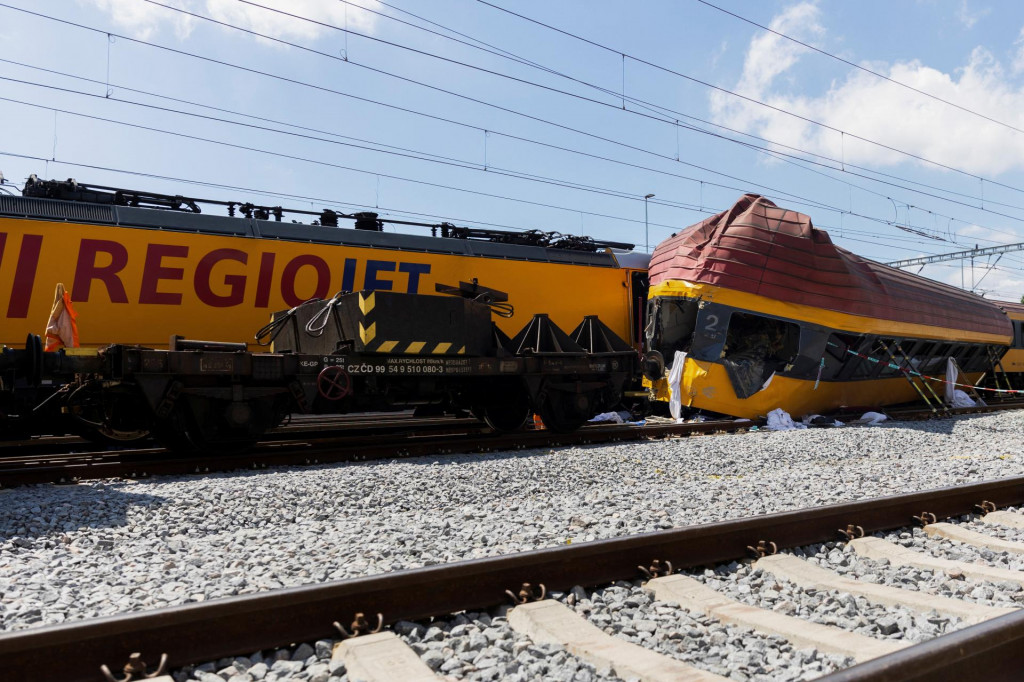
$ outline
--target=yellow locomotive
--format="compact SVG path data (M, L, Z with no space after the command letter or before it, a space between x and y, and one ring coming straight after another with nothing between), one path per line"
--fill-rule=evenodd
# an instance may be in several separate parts
M20 197L0 194L0 306L0 435L26 434L64 423L87 438L123 442L154 436L175 447L246 446L293 412L327 414L419 408L473 412L497 430L515 430L536 412L553 431L572 431L597 413L615 409L634 387L646 285L646 257L627 252L631 245L538 231L514 232L383 220L371 212L345 216L325 209L311 225L283 222L284 213L312 213L226 202L228 217L204 215L194 199L31 178ZM44 353L39 333L51 312L51 293L59 283L70 287L60 305L77 310L76 348ZM431 228L434 237L384 232L385 222ZM343 219L354 220L355 230L338 227Z
M316 214L315 225L281 221L282 208L224 202L232 216L201 214L198 200L66 182L40 181L32 177L20 198L0 195L0 345L21 346L28 333L40 333L50 311L55 284L65 283L77 313L81 346L94 348L117 342L166 349L170 335L221 341L249 341L251 351L261 350L251 335L268 321L273 311L291 308L313 298L327 299L338 291L380 290L407 293L433 293L436 284L474 281L507 293L515 312L497 322L506 334L513 334L535 313L546 312L556 324L570 330L586 315L596 315L621 338L638 344L646 281L647 255L624 252L632 246L537 231L521 233L394 221L388 223L431 228L442 236L385 233L383 220L369 212L345 217L328 210ZM356 230L338 227L338 217L354 219Z

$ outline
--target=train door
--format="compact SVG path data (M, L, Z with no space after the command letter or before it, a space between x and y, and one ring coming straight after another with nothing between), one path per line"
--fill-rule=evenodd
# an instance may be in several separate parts
M631 320L630 343L640 353L645 352L644 343L644 330L646 322L646 317L645 313L649 287L648 271L644 270L634 270L629 272L630 322Z

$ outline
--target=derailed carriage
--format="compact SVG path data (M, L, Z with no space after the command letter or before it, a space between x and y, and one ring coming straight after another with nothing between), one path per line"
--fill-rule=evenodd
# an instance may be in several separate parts
M644 371L659 399L670 399L669 373L673 363L681 363L676 391L683 406L754 419L780 407L795 416L827 412L846 407L875 407L917 400L943 388L916 376L945 377L947 361L952 356L972 383L999 361L1014 338L1010 320L996 304L970 293L861 258L833 244L826 232L814 228L809 217L780 207L761 196L746 194L730 209L687 228L658 246L652 254Z

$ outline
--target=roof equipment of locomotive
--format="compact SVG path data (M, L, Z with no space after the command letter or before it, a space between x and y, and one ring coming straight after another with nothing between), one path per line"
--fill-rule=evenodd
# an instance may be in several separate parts
M41 181L32 177L19 197L0 193L0 291L9 292L9 299L0 301L0 345L20 346L28 333L41 333L57 282L66 285L78 313L81 345L96 348L116 342L166 348L170 335L237 342L266 323L272 311L292 308L311 298L327 299L336 292L370 290L416 293L431 291L436 283L481 280L509 293L516 303L516 317L497 320L506 334L514 334L532 314L543 312L567 329L588 314L596 314L620 337L638 344L646 254L613 253L633 245L541 230L514 231L387 219L371 212L308 211L227 201L213 201L66 181ZM430 235L385 231L385 226L430 229ZM207 203L227 210L228 215L209 215L201 210ZM352 220L356 229L338 228L339 222ZM293 215L312 224L285 221ZM250 340L250 350L264 350Z

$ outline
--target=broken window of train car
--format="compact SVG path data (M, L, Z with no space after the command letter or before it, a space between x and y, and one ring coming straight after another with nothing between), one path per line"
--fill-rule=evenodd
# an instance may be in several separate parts
M853 372L853 367L861 362L861 358L857 354L857 349L863 344L864 336L836 333L831 333L828 339L823 357L824 363L820 376L821 380L830 381Z
M671 364L675 351L689 351L693 338L699 306L699 300L677 297L659 297L649 301L647 337L648 347L661 353L667 364Z
M901 374L903 369L914 369L908 357L900 350L902 341L898 339L888 338L880 338L877 342L877 353L880 361L875 368L878 375L871 374L879 378L890 378Z
M773 374L784 369L797 355L799 348L799 325L784 321L746 313L734 313L730 319L722 361L738 398L747 398L761 390Z

